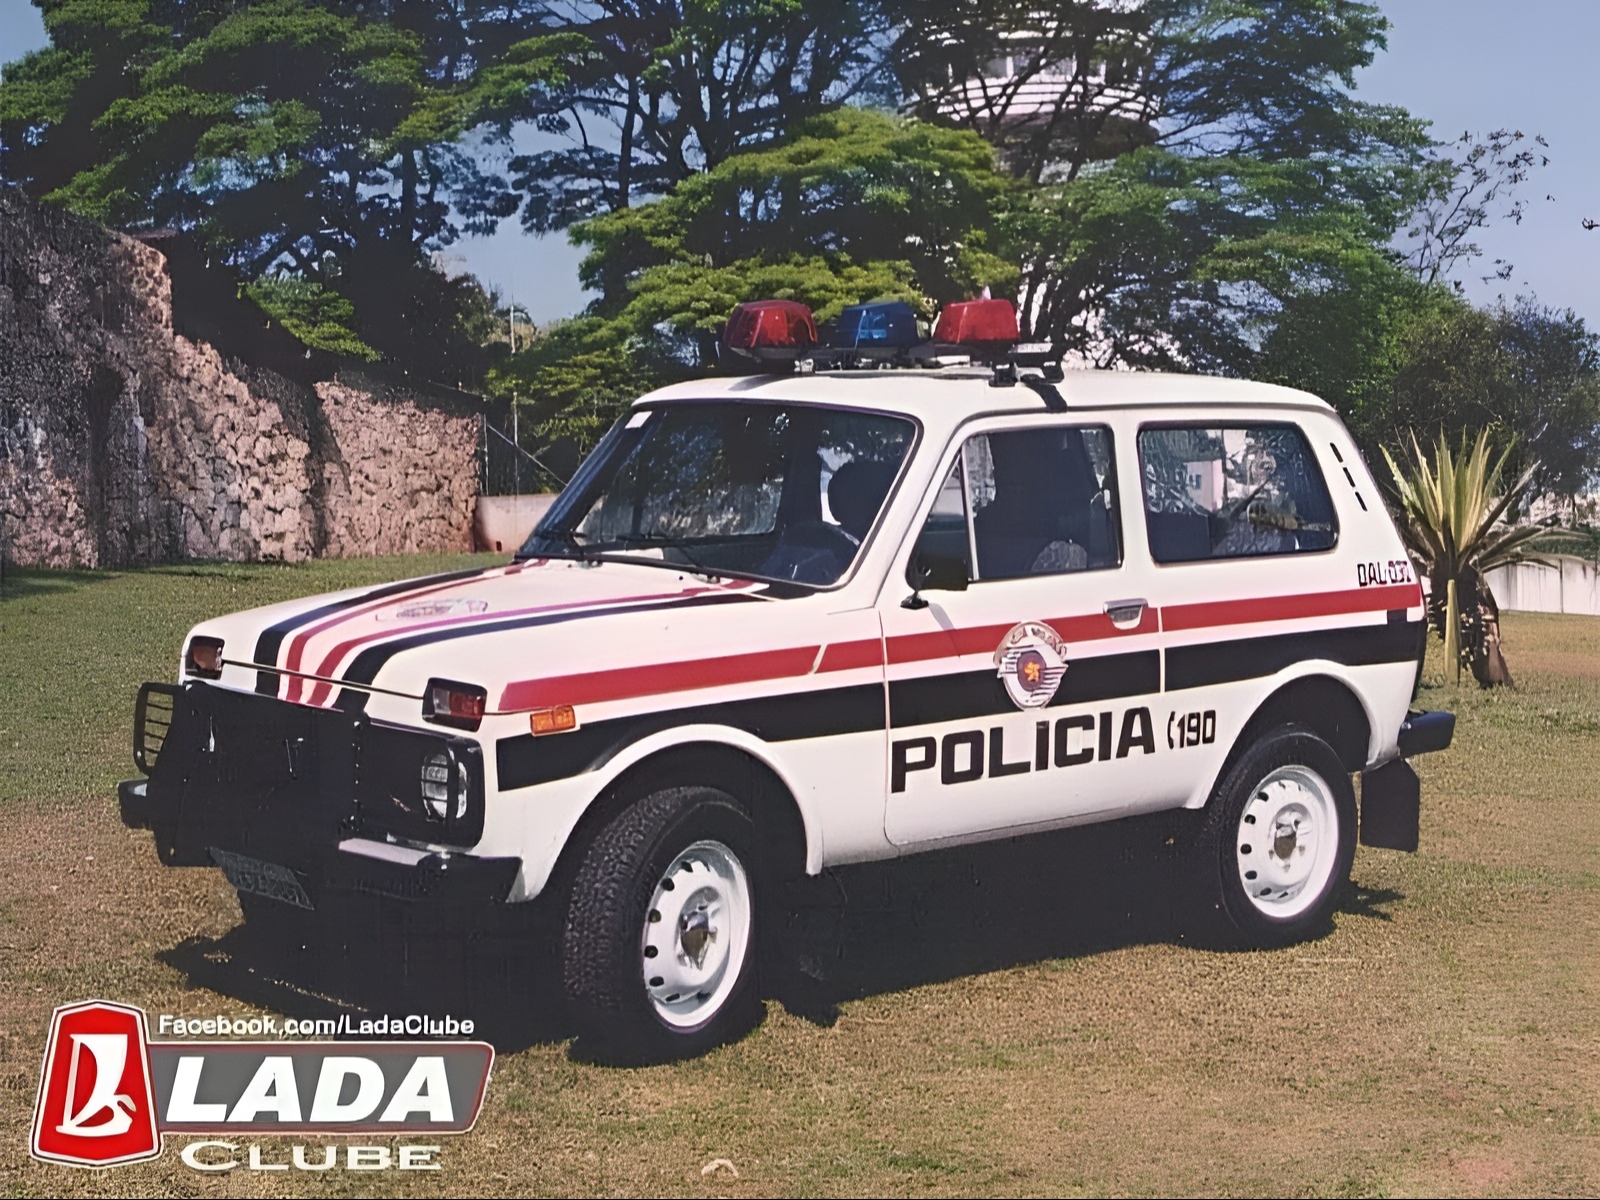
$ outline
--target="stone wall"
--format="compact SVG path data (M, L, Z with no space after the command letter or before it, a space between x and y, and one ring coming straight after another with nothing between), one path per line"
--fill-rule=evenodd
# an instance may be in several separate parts
M186 558L298 560L313 557L470 550L477 477L477 414L414 391L383 387L357 375L306 383L223 356L210 344L173 331L171 279L160 251L55 209L30 203L14 189L0 186L0 550L11 562L58 567L123 565Z

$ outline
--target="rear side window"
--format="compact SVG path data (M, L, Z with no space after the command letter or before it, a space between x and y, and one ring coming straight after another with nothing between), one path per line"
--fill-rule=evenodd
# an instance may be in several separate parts
M1336 544L1337 526L1327 488L1319 467L1301 431L1292 425L1259 424L1233 426L1201 425L1146 428L1139 435L1148 533L1152 556L1160 564L1323 551Z

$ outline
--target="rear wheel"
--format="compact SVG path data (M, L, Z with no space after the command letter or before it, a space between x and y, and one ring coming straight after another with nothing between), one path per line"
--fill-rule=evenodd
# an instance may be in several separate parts
M563 936L563 978L569 1003L586 1045L603 1058L620 1061L650 1061L691 1056L743 1035L762 1015L756 983L756 892L753 827L748 813L730 794L708 788L684 787L654 792L631 805L600 830L585 854L574 880Z
M1191 925L1203 938L1256 947L1286 946L1321 933L1327 926L1350 871L1356 840L1356 805L1349 776L1332 747L1309 729L1284 725L1255 741L1220 781L1209 806L1206 824L1194 852L1193 870L1199 901Z

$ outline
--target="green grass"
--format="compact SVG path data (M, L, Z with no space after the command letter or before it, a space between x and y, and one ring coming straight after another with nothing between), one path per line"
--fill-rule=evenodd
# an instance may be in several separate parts
M0 709L0 803L24 799L55 802L102 792L132 774L131 725L134 697L142 681L175 679L183 637L192 626L209 617L303 596L503 560L503 556L427 556L339 560L302 564L189 564L138 570L53 572L7 569L0 583L0 693L7 701Z
M446 1143L442 1171L424 1180L336 1175L314 1181L236 1176L204 1181L168 1155L158 1163L100 1175L29 1164L23 1154L41 1037L53 1005L100 994L161 1012L246 1014L279 1002L251 988L210 990L178 962L222 953L239 911L217 873L163 869L145 835L120 828L111 785L128 774L131 701L140 680L172 678L184 630L219 611L448 568L463 559L394 559L287 566L204 566L103 573L8 572L0 596L0 863L0 1191L9 1194L413 1194L751 1195L1220 1194L1233 1195L1596 1194L1600 1174L1600 619L1507 613L1506 652L1519 687L1491 694L1445 684L1435 655L1420 702L1459 713L1456 747L1417 763L1425 785L1421 853L1359 850L1352 892L1327 937L1282 951L1232 955L1114 935L1101 948L946 977L940 933L912 923L927 982L843 1002L832 1024L809 1021L774 1006L756 1034L694 1062L629 1071L591 1066L548 1042L501 1055L477 1131ZM930 923L962 915L969 872L951 867L921 900ZM700 1170L717 1157L733 1161L740 1177ZM882 896L863 889L853 898L869 914Z

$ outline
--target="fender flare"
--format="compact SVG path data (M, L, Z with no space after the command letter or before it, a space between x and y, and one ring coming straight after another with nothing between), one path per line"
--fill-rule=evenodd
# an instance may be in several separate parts
M1302 680L1325 679L1346 691L1359 707L1367 724L1366 761L1370 763L1382 754L1384 740L1379 720L1365 691L1351 676L1349 666L1327 659L1306 659L1297 662L1272 675L1259 680L1260 688L1250 701L1250 713L1225 756L1219 761L1216 770L1202 777L1182 806L1189 809L1199 809L1205 807L1219 780L1239 754L1247 738L1269 701L1284 689Z
M805 840L805 870L809 876L821 872L823 859L823 833L820 820L791 774L784 769L772 752L771 744L746 731L730 726L714 724L688 724L655 731L619 747L604 763L586 776L588 800L572 807L561 827L555 831L559 849L552 862L567 853L578 826L625 773L655 756L690 745L719 746L745 754L769 771L781 784L798 813Z

